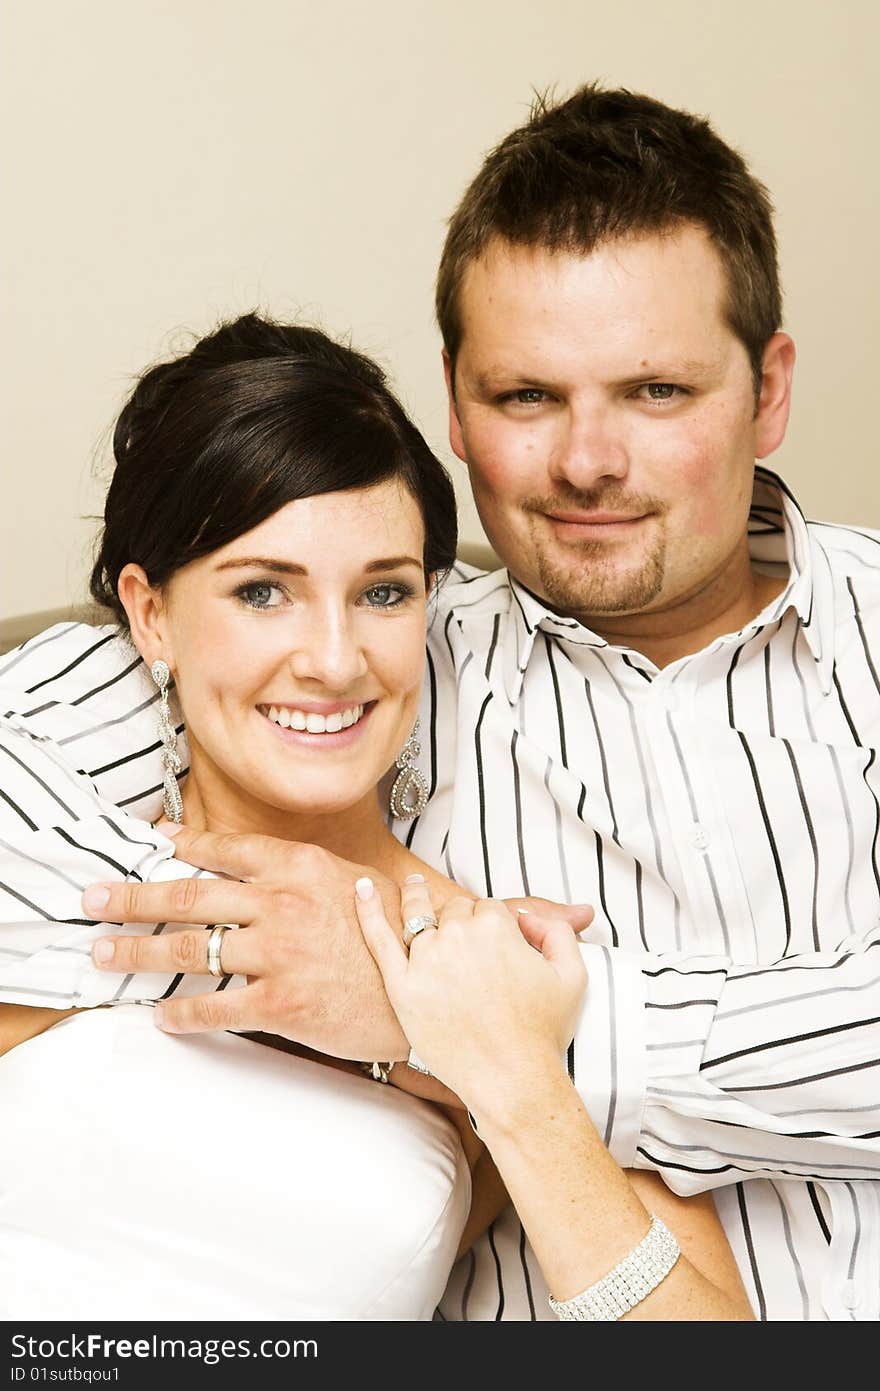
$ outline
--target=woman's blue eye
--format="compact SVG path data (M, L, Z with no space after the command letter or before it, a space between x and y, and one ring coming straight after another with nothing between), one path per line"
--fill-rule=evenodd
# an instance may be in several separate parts
M393 608L410 595L411 591L403 585L389 583L373 586L367 590L365 596L369 605L378 608Z
M272 602L272 596L279 592L279 587L266 582L252 582L242 586L236 591L238 596L249 606L256 609L265 609L277 606L278 600Z

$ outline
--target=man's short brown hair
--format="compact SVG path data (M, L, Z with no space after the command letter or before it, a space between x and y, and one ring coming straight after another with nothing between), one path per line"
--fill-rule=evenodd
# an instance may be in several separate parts
M782 310L772 205L766 188L750 173L741 155L723 142L703 118L670 107L648 96L586 84L561 104L537 98L527 124L513 131L488 155L451 218L438 272L435 312L453 369L462 339L460 292L465 270L497 238L512 245L588 254L607 239L667 231L687 222L705 226L720 256L729 288L724 310L730 327L748 350L758 397L764 347L781 324Z

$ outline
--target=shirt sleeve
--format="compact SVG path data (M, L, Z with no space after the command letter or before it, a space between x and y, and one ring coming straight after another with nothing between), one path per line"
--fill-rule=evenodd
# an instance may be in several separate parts
M640 954L593 944L582 947L590 980L573 1050L574 1081L611 1152L624 1167L657 1168L674 1191L687 1195L754 1176L853 1179L880 1178L880 925L846 939L833 951L790 956L767 965L737 965L727 958Z
M141 973L125 975L98 971L91 962L91 943L108 932L142 934L179 930L179 924L167 923L129 925L97 923L83 915L80 896L90 882L118 880L136 882L181 879L204 873L174 858L174 844L146 822L134 819L100 797L87 776L75 769L54 742L16 724L15 715L0 720L0 1002L61 1009L136 1000L155 1000L173 994L200 994L218 986L212 977ZM225 984L245 982L234 977Z

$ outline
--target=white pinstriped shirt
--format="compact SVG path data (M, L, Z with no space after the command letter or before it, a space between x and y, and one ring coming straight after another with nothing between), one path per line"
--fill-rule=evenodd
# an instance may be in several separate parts
M880 534L808 523L774 474L758 469L750 525L752 559L790 581L781 596L747 627L660 671L636 651L610 646L575 621L554 614L503 571L445 586L431 640L423 723L436 787L410 841L414 851L475 892L508 896L521 892L596 905L596 921L587 934L588 996L568 1063L600 1133L621 1165L659 1169L675 1192L712 1189L757 1316L770 1320L880 1318L880 792ZM448 1318L544 1317L547 1290L510 1211L455 1273L440 1311Z
M419 821L394 828L421 856L473 891L509 896L523 892L596 905L596 919L584 948L591 983L568 1065L600 1132L622 1165L657 1168L678 1193L711 1188L758 1317L775 1320L880 1319L880 774L875 763L880 719L880 533L809 523L772 473L758 469L750 530L753 558L771 572L790 576L786 591L747 627L660 671L634 651L612 647L572 620L555 615L503 572L452 579L443 590L430 637L423 712L423 759L433 796ZM0 1000L60 1006L206 989L204 978L108 977L92 970L87 947L100 930L80 918L79 890L97 877L173 878L188 872L147 824L161 809L161 779L152 684L136 654L110 630L62 624L0 660ZM455 1270L438 1316L449 1319L547 1319L546 1289L515 1215L509 1209Z

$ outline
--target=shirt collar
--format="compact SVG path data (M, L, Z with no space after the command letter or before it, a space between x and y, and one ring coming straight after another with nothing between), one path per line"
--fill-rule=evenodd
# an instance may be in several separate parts
M779 621L790 608L796 613L807 644L814 659L822 689L829 691L833 665L832 645L834 596L830 569L824 552L813 543L802 511L779 476L759 465L756 469L749 523L749 548L753 560L788 572L789 578L783 593L743 631L756 632L770 623ZM573 618L557 615L513 576L508 576L511 595L510 615L503 641L502 659L505 691L511 706L518 701L525 672L539 631L585 647L608 648L610 644Z
M511 594L510 617L504 638L503 667L505 689L511 706L519 699L523 679L539 632L562 638L584 647L607 648L609 643L571 617L559 615L547 609L542 601L512 576L508 576Z
M780 477L760 465L756 470L749 524L750 554L755 561L787 567L789 578L783 593L748 627L756 631L770 623L780 621L788 610L796 612L803 635L815 662L822 690L827 694L831 687L833 670L834 596L833 580L827 555L811 536L801 508Z

